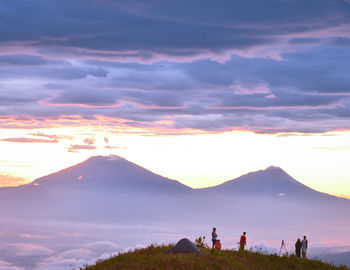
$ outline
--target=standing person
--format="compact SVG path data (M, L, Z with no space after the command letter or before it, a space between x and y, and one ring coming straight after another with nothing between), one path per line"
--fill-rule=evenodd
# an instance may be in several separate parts
M302 247L302 257L305 258L306 256L308 245L308 239L307 241L305 234L301 243Z
M212 233L212 248L213 250L218 236L216 232L216 228L214 226Z
M301 253L302 243L300 240L300 238L298 238L295 244L295 252L297 257L299 258L301 257Z
M241 234L240 242L240 246L239 251L243 251L245 247L246 243L246 232L243 232L242 236Z

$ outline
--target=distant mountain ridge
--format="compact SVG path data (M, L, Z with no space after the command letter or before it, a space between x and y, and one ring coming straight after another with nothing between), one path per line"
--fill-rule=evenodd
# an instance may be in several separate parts
M241 215L248 212L251 219L268 215L277 215L272 220L283 214L286 209L290 209L297 214L326 210L334 215L338 213L342 215L343 208L350 207L350 200L340 198L318 192L300 183L279 168L273 167L250 173L216 186L203 189L193 189L177 181L160 176L123 158L116 156L95 156L73 166L37 179L29 184L8 188L0 188L0 210L5 217L31 217L46 218L49 212L50 218L85 220L110 220L121 219L138 222L149 220L173 220L179 218L194 218L205 221L213 213L224 220L230 220L228 213L240 211L241 206L245 204L245 210Z
M193 189L186 186L175 180L171 180L167 178L158 175L119 156L94 156L78 164L49 175L40 178L30 183L33 185L39 185L43 187L60 189L65 188L69 188L85 190L98 190L107 192L129 190L140 190L144 192L150 190L168 193L169 192L173 193L190 191Z
M203 191L219 192L228 195L251 195L260 196L258 195L285 197L286 196L296 197L305 196L303 197L312 196L332 196L314 190L299 182L286 173L285 171L278 167L271 166L266 169L248 173L232 180L227 181L222 184L212 187L201 189Z
M258 196L281 197L336 197L316 191L302 184L290 176L285 171L278 167L271 166L263 170L248 173L232 180L227 181L219 185L206 188L193 189L175 180L172 180L154 173L119 156L113 155L108 156L94 156L80 163L57 172L39 178L27 185L39 186L45 189L57 189L55 190L67 189L85 191L116 192L131 191L150 192L154 192L167 194L176 193L188 194L199 193L215 193L227 196Z

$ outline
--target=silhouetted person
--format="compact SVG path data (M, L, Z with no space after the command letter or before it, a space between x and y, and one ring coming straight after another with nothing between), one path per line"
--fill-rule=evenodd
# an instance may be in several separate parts
M302 257L305 258L307 253L308 243L308 239L307 241L306 236L304 236L302 242L301 241L302 247Z
M213 250L217 239L217 235L218 236L216 232L216 228L214 226L212 233L212 248Z
M302 243L300 240L300 238L298 238L295 244L295 252L297 257L299 258L301 257L301 253Z
M243 251L245 247L246 243L246 232L243 232L242 236L241 234L240 242L240 246L239 251Z

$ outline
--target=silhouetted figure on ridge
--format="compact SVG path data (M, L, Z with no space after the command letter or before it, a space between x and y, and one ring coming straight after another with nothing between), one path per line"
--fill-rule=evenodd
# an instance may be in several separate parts
M242 236L241 234L240 242L240 246L239 251L243 251L245 247L246 243L246 232L243 232Z
M302 257L305 258L307 253L308 243L308 239L307 241L306 236L304 236L302 242L301 241L302 245Z
M301 253L302 243L300 240L300 238L298 238L295 244L295 252L297 257L299 258L301 257Z
M213 250L217 239L217 235L218 236L216 232L216 228L214 226L212 233L212 248Z

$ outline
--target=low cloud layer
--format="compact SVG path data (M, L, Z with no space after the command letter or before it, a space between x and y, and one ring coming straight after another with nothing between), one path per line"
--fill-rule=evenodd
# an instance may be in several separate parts
M111 242L105 241L101 241L99 242L95 242L89 243L78 248L74 249L67 250L54 256L49 256L42 261L38 266L38 269L45 270L53 270L57 269L57 270L65 268L68 266L75 267L81 267L87 264L94 264L97 259L104 259L108 258L117 253L120 248L117 244Z

